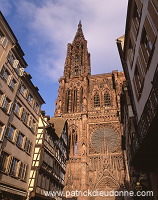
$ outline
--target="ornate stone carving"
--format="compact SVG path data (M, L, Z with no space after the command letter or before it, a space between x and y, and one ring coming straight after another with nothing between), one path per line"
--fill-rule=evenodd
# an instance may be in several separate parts
M74 190L102 189L106 190L116 188L123 184L124 172L123 157L121 151L121 132L119 120L119 100L118 96L121 90L121 85L124 79L122 72L115 71L111 73L95 75L90 75L90 55L87 48L87 42L84 37L81 24L80 23L77 32L72 44L68 44L68 47L64 71L64 75L60 80L60 85L58 97L56 102L57 108L55 112L55 116L64 117L68 120L68 129L69 137L72 133L77 133L78 154L73 154L74 145L74 141L70 142L70 151L69 160L67 161L67 165L65 183L65 190L71 191ZM94 95L97 90L100 98L100 106L94 107ZM108 92L110 98L110 102L109 106L105 106L104 92ZM70 90L68 95L67 96L68 90ZM92 198L96 200L98 198ZM78 200L83 199L82 197Z

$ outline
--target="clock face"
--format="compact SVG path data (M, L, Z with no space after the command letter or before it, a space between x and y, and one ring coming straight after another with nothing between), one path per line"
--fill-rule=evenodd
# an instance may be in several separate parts
M99 153L105 153L106 151L110 152L114 152L116 149L118 145L118 136L117 132L115 132L112 128L108 127L102 127L98 129L93 133L93 134L91 138L91 142L92 146L98 154Z

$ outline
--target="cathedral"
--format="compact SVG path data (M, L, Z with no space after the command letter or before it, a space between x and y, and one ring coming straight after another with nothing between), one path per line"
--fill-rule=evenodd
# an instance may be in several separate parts
M79 22L77 31L75 36L73 42L68 44L63 76L59 80L59 84L58 97L56 103L55 117L62 117L66 118L68 123L69 150L69 156L67 163L64 192L69 191L104 191L121 190L124 184L125 174L124 160L121 145L122 128L119 121L120 113L120 98L121 90L124 79L124 72L113 71L110 73L106 73L94 75L91 75L90 56L87 46L87 41L83 34L81 22ZM103 199L116 199L116 197L91 197L85 196L70 197L73 199L77 199L81 200L86 199L98 200Z

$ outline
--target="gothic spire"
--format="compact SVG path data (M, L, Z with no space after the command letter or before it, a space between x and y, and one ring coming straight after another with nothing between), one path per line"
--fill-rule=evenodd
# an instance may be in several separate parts
M79 22L77 31L73 42L74 42L79 39L81 38L85 39L84 36L82 29L81 19Z
M64 72L64 76L67 78L72 78L82 76L86 76L90 74L90 54L88 53L87 42L85 39L83 34L81 21L79 21L78 28L76 33L72 44L69 43L67 49L67 53L65 63Z

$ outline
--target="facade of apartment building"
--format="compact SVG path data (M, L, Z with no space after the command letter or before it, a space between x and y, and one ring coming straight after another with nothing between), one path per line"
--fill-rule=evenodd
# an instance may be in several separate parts
M31 168L34 149L36 138L36 133L38 125L39 115L41 106L44 102L38 91L38 88L33 85L30 74L27 73L23 70L28 66L24 58L24 53L20 46L16 37L2 14L0 12L0 198L10 200L14 199L19 200L26 199L27 195L29 178L29 173Z
M64 191L72 192L77 190L82 192L90 190L91 191L102 190L100 191L119 190L124 186L124 160L121 147L121 126L119 121L120 105L120 97L122 85L124 78L124 72L113 71L109 73L95 75L91 75L90 58L90 54L88 53L87 42L83 34L81 22L80 22L72 44L68 44L67 52L64 70L64 75L59 80L58 98L56 104L55 117L62 117L66 118L68 123L69 151L69 157L67 164ZM107 199L107 197L98 196L96 197L89 197L81 194L78 196L67 196L68 199ZM108 197L109 199L113 199L116 197Z
M130 98L128 102L130 104L135 117L135 122L130 129L125 129L126 141L126 148L129 165L129 169L131 178L131 184L134 184L134 182L139 181L145 190L153 190L155 200L158 198L158 149L157 151L158 137L157 131L158 129L158 89L158 52L158 0L148 0L144 1L138 0L130 0L128 4L125 37L118 38L117 43L127 82L126 82L128 90L126 93L124 90L124 97L127 92ZM126 126L129 122L130 118L126 110L127 118L123 120L124 126ZM128 104L124 105L127 109Z
M57 200L62 199L62 193L64 185L64 178L66 170L67 150L68 137L67 136L67 121L63 118L54 118L56 117L51 118L43 113L40 118L39 123L34 154L33 157L33 161L30 175L29 186L29 199L34 200L56 199Z

